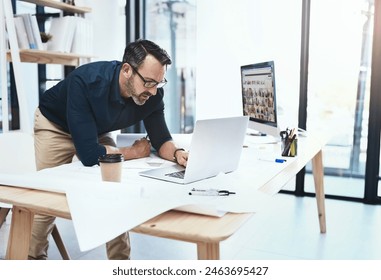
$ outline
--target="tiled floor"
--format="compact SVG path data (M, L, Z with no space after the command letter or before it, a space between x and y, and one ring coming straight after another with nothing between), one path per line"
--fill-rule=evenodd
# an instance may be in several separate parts
M316 199L306 197L302 198L284 194L277 194L267 210L256 214L234 235L221 244L221 259L226 259L299 260L306 259L347 260L372 259L381 260L381 206L367 205L355 202L349 202L326 199L327 229L327 234L320 234L317 214ZM131 233L132 253L132 259L138 260L171 259L187 260L196 258L196 246L193 244ZM72 259L106 259L104 245L88 252L80 252L71 221L58 219L57 223L61 234L67 247ZM8 232L10 223L9 218L0 231L0 258L4 258ZM49 259L61 259L53 241L49 251Z

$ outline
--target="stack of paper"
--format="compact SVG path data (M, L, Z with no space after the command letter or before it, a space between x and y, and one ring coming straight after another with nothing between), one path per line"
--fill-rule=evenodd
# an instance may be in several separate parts
M71 51L72 53L81 54L93 54L93 22L88 19L77 17L76 18L76 27Z
M74 36L76 24L74 16L63 16L65 17L54 18L52 19L49 33L53 36L49 42L48 40L48 50L55 51L70 53L72 45Z
M73 16L65 16L58 18L52 18L51 25L49 33L52 35L52 39L48 43L48 50L68 53L85 54L92 54L92 23L87 19L82 18Z

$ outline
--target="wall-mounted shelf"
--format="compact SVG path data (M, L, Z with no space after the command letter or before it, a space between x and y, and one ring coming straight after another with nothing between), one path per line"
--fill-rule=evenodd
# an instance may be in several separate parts
M31 49L19 49L20 58L21 62L25 62L43 64L58 64L70 66L80 66L80 59L91 59L91 56L68 53L50 51L46 51ZM7 55L7 60L12 61L10 52L8 50Z
M51 0L21 0L19 1L27 2L42 6L54 8L59 9L63 11L74 13L87 13L91 12L91 8L87 7L83 7L75 6L60 2Z
M13 65L13 72L17 93L16 97L18 101L19 125L21 131L33 133L32 124L33 113L29 113L28 102L28 96L24 88L25 81L22 78L21 63L26 62L40 64L53 64L78 67L78 66L89 61L93 57L85 54L68 53L64 52L40 50L34 49L20 49L19 46L16 32L12 4L12 0L0 0L0 70L1 80L7 81L7 61L11 61ZM90 7L82 7L66 4L61 1L45 0L17 0L21 2L25 2L40 6L53 8L73 14L76 16L81 17L92 10ZM2 128L4 132L9 132L9 127L8 123L9 117L8 109L9 105L9 97L7 84L2 82L1 88ZM10 48L7 51L7 42ZM14 117L17 121L18 116Z

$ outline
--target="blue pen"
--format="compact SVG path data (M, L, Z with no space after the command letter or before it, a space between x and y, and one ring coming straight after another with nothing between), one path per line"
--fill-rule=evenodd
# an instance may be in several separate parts
M273 159L269 159L259 158L259 160L264 161L274 162L279 163L283 163L287 161L286 159L277 158Z

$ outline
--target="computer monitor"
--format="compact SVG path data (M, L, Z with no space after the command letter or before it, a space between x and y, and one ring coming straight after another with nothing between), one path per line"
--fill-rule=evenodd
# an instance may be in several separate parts
M243 115L249 116L249 123L248 128L254 130L254 134L263 135L270 135L278 139L280 130L278 125L277 116L276 95L275 78L274 61L265 62L241 66L241 79L242 91Z

